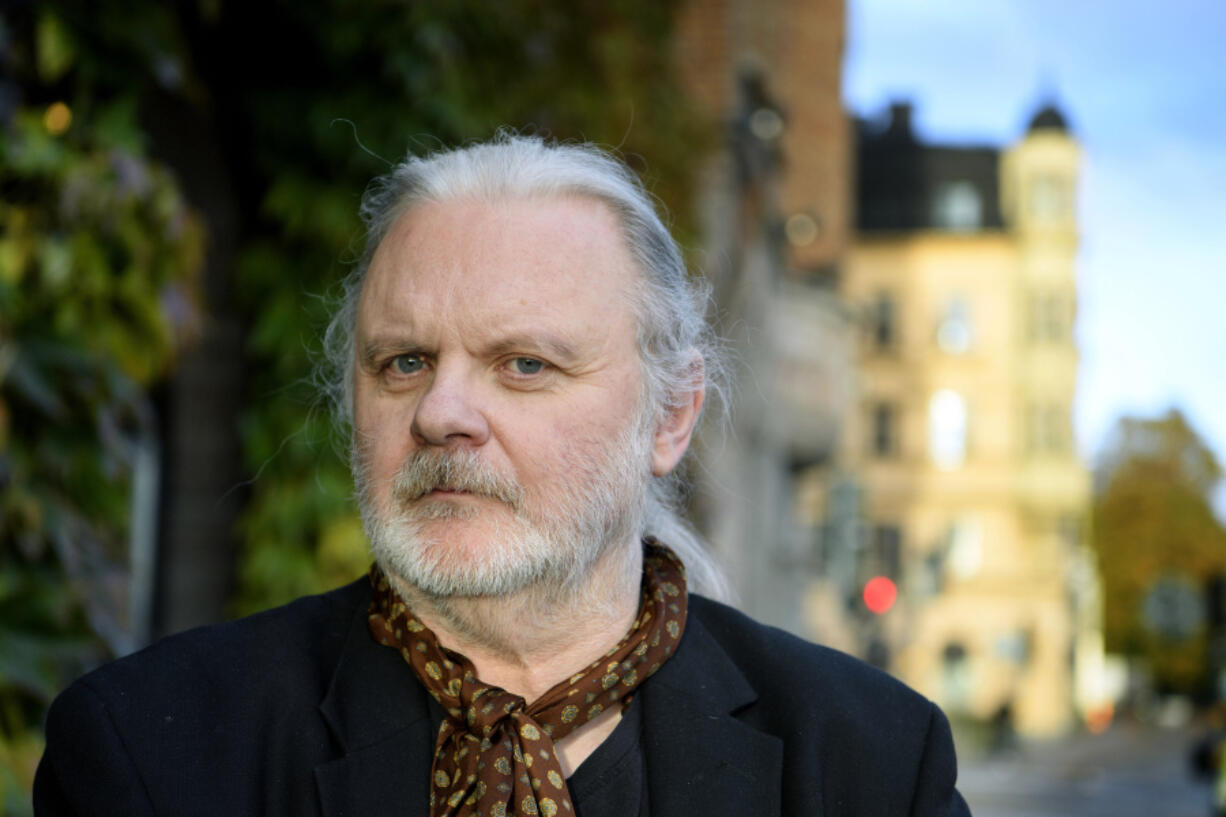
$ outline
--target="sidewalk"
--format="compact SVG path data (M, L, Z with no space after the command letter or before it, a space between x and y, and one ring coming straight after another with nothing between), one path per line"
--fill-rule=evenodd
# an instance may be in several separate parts
M1118 726L1101 735L1077 735L1060 741L1024 744L1020 750L1002 757L963 760L959 776L959 788L976 817L1203 817L1209 817L1209 785L1191 779L1186 758L1195 734L1187 730L1172 730L1130 724Z

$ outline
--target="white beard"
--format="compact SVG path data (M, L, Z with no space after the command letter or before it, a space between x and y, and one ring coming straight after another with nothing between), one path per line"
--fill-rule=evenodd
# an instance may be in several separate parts
M515 481L496 473L474 450L422 449L411 455L391 482L386 508L379 507L360 446L355 443L351 456L363 524L375 558L385 572L438 600L466 597L505 597L531 590L557 601L579 590L602 555L611 547L628 547L640 536L649 474L651 436L640 416L596 455L568 462L568 479L543 497L531 496ZM426 495L435 488L459 490L501 501L511 512L482 546L478 557L460 558L446 540L445 519L473 519L484 513L496 513L472 505L430 500Z

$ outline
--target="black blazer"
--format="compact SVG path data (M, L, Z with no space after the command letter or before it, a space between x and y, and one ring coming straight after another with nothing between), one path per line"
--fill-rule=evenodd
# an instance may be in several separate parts
M201 815L229 817L248 815L399 817L426 814L433 742L426 693L396 651L375 644L366 629L369 583L364 580L246 619L174 636L81 678L55 700L47 720L47 748L38 769L34 792L35 815L124 815ZM691 597L688 623L677 653L640 689L650 817L690 815L845 815L886 817L969 814L955 787L955 757L947 721L935 706L894 679L843 654L802 641L701 597Z

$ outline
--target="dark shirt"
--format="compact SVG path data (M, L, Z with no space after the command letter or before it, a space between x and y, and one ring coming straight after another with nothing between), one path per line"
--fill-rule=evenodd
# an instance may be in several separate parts
M625 817L629 815L647 816L645 759L642 747L642 731L641 708L636 697L627 708L615 729L593 753L583 761L567 781L577 817Z

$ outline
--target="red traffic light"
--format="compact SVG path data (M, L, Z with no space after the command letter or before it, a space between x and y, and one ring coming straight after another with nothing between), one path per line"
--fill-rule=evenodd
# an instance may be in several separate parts
M888 611L893 605L897 597L897 588L894 582L885 576L876 576L869 580L865 585L863 592L863 599L866 606L870 611L876 614L882 614Z

